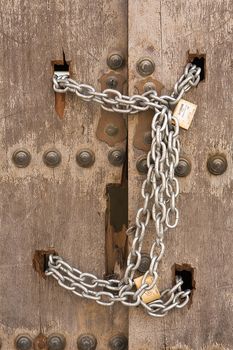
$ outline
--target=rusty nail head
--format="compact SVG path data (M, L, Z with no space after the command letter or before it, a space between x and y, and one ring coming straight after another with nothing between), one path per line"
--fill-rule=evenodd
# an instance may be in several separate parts
M191 164L189 160L185 158L181 157L177 166L175 169L175 175L181 177L186 177L191 171Z
M87 168L92 166L95 161L95 156L93 152L91 150L87 149L85 149L78 151L78 153L76 155L76 160L79 166L82 167Z
M113 124L108 124L105 130L105 131L108 136L113 136L117 135L118 131L119 133L119 128L117 127Z
M141 256L141 261L139 266L138 269L139 272L144 273L149 269L151 261L151 259L149 255L150 254L144 253L142 253Z
M116 69L121 68L124 62L124 59L122 54L120 53L111 53L108 57L107 62L108 66L112 69Z
M30 154L27 150L22 149L20 150L16 150L13 154L12 159L14 163L17 167L22 168L27 167L30 163L31 159L31 155Z
M124 163L125 157L125 151L121 149L116 149L111 151L110 151L108 155L108 159L111 165L116 166L120 166Z
M144 86L144 92L153 91L155 90L156 92L156 87L154 83L152 82L147 82Z
M48 350L61 350L65 349L66 341L64 336L60 334L51 334L48 338Z
M44 153L43 158L44 163L49 167L54 167L58 166L61 162L61 153L57 150L49 150Z
M80 350L95 350L97 345L97 341L94 335L90 334L82 334L84 335L80 335L77 341L77 348Z
M109 346L111 350L127 350L128 348L128 342L127 338L123 335L116 335L111 338L109 342Z
M146 156L143 156L139 157L139 158L136 163L136 167L139 173L142 174L146 174L148 170L147 163L147 158Z
M108 77L108 78L106 82L107 87L112 89L116 89L118 85L118 81L116 77L112 76Z
M154 72L155 68L155 64L153 60L151 58L145 57L146 58L141 58L137 63L137 69L140 75L145 76L151 75Z
M225 157L225 156L217 154L215 155L210 156L207 162L207 167L210 173L214 175L219 175L223 174L226 171L227 167L227 161Z
M16 348L19 350L30 350L32 347L32 339L27 335L21 335L17 337L15 344L16 344Z

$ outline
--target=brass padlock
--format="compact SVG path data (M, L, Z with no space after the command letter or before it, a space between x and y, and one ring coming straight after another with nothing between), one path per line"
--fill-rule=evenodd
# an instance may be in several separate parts
M156 300L160 298L160 293L156 285L154 285L153 289L147 290L141 295L142 302L149 303ZM136 278L134 280L137 290L138 289L141 287L144 276L141 276ZM152 276L148 276L145 281L148 285L151 285L153 282L153 278Z

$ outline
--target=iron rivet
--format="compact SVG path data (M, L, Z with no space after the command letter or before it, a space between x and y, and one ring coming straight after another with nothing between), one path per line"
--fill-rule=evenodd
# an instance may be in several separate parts
M93 152L92 151L87 149L83 149L78 152L76 156L76 160L79 166L86 168L91 167L93 164L95 160L95 156Z
M13 154L12 159L14 163L17 167L22 168L26 167L30 164L31 158L31 157L30 153L26 150L16 150Z
M152 91L156 91L156 87L154 83L150 82L147 82L144 86L144 92Z
M155 69L155 65L152 59L150 58L141 58L137 63L137 69L140 75L145 76L151 75L154 71Z
M111 349L112 350L124 350L128 349L128 342L127 338L123 335L117 335L113 337L112 337L109 342L109 346Z
M146 156L143 156L139 157L139 158L136 163L136 167L139 173L142 174L146 174L148 170L147 163L147 158Z
M139 266L138 269L139 272L144 273L149 269L151 261L151 259L149 255L150 254L142 253L141 256L141 261Z
M225 156L217 154L217 155L210 156L210 157L207 162L207 167L210 173L214 175L220 175L224 173L226 171L227 167L227 161L225 157Z
M110 54L107 60L107 62L108 66L112 69L116 69L120 68L123 64L124 63L124 59L122 55L123 54L117 53L114 53Z
M152 143L152 139L151 132L149 131L147 132L145 132L144 137L144 143L148 145L150 145Z
M45 152L43 156L43 160L46 165L50 167L54 167L58 166L61 162L61 155L59 151L55 150L49 150Z
M16 340L16 348L19 350L30 350L32 347L32 340L29 336L25 335L20 335L22 336L18 336Z
M97 341L95 337L96 336L94 336L90 334L84 334L80 336L77 341L77 348L80 350L95 350L97 345Z
M59 334L53 334L49 336L48 341L48 349L51 350L61 350L65 349L66 341L64 336Z
M114 126L116 125L111 124L107 125L107 126L105 130L106 134L110 136L115 136L119 131L118 127Z
M121 166L124 162L125 158L125 154L124 150L120 149L117 149L110 151L108 155L108 159L111 165L116 166Z
M189 160L185 158L181 158L180 157L179 162L176 168L175 169L175 175L180 177L184 177L190 174L191 170L191 164Z
M117 78L116 78L112 76L108 78L106 82L107 87L111 89L116 89L118 85L118 81Z

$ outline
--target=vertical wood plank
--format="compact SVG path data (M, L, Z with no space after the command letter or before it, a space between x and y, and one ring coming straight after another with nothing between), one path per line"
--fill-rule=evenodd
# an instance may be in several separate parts
M106 184L111 183L121 183L122 167L114 167L109 164L107 157L108 152L111 148L96 138L95 134L100 114L100 107L80 101L74 96L66 96L65 118L60 120L54 110L54 95L51 84L52 72L51 60L62 60L64 51L67 62L71 60L71 74L74 79L91 84L100 89L99 78L108 70L106 62L107 56L112 50L121 49L126 56L127 44L127 3L122 0L115 0L110 3L105 0L91 1L57 0L38 1L18 0L0 1L1 12L0 35L1 60L0 65L0 77L1 109L0 113L1 133L0 137L1 151L1 201L0 295L1 314L0 335L3 344L2 349L12 349L16 335L27 332L33 338L41 332L47 335L55 332L65 334L68 349L75 349L78 336L83 333L90 333L94 334L100 347L105 349L111 336L121 332L127 335L127 309L120 307L104 308L91 301L84 301L62 289L51 279L44 280L33 270L32 260L35 249L45 249L52 247L72 264L85 271L96 273L102 278L105 272L105 230ZM86 147L92 149L95 153L96 163L89 169L80 168L75 161L76 151ZM11 159L13 151L22 147L28 149L32 156L31 164L25 169L15 168ZM42 160L43 153L50 148L56 148L61 152L62 161L59 167L53 169L46 167ZM124 142L117 145L125 148Z
M140 57L148 56L154 59L156 67L153 77L158 80L165 86L163 93L169 92L180 75L188 60L188 52L193 53L206 54L206 79L193 91L188 94L187 99L199 105L192 126L188 131L181 131L182 154L191 160L192 170L188 177L180 179L181 194L178 205L180 210L180 222L177 228L166 236L166 252L163 262L160 266L159 275L162 281L162 287L171 286L174 279L174 264L190 264L194 269L195 288L190 306L173 312L163 319L154 319L144 314L141 309L130 310L129 321L129 349L189 349L198 350L206 348L232 348L232 271L229 259L232 255L232 150L232 124L229 112L232 104L232 56L232 1L191 1L151 0L137 1L129 0L129 91L133 94L135 85L142 79L136 70L136 62ZM133 220L137 208L141 202L139 190L144 177L137 174L135 167L136 160L143 152L133 148L133 139L138 119L135 115L129 119L129 207L130 219ZM224 154L228 162L228 169L222 176L215 176L208 173L206 163L209 156L218 153Z

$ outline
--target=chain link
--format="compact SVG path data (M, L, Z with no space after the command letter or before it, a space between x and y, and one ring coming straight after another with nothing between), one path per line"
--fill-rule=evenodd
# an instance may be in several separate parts
M155 90L148 91L141 95L126 96L114 89L107 89L102 92L97 92L92 86L79 83L70 78L67 72L54 73L53 88L55 92L61 93L72 92L85 101L93 101L99 103L103 109L113 112L132 114L151 109L155 112L151 126L151 133L152 139L151 148L147 156L147 162L148 170L146 178L142 185L141 193L143 200L143 204L136 214L135 224L127 230L127 234L132 237L132 245L127 260L126 270L121 280L112 279L108 280L100 279L89 273L84 273L68 264L60 256L50 255L46 275L51 276L64 288L81 297L93 300L102 305L112 306L116 301L128 306L135 306L142 305L150 316L163 317L172 309L185 307L189 300L190 290L182 290L183 279L177 277L175 285L171 288L166 289L160 293L160 298L147 304L143 302L141 296L147 291L152 289L156 284L158 276L157 269L165 251L164 236L168 229L176 227L179 219L179 212L176 206L176 199L179 193L179 184L174 174L175 169L178 164L180 151L179 134L179 123L172 113L172 108L176 105L186 92L199 83L201 68L189 63L185 68L184 73L177 82L171 95L158 96ZM136 291L134 280L136 272L141 262L141 254L145 233L151 218L154 223L155 231L150 250L150 267L143 277L141 287ZM147 277L152 277L152 283L148 286Z

